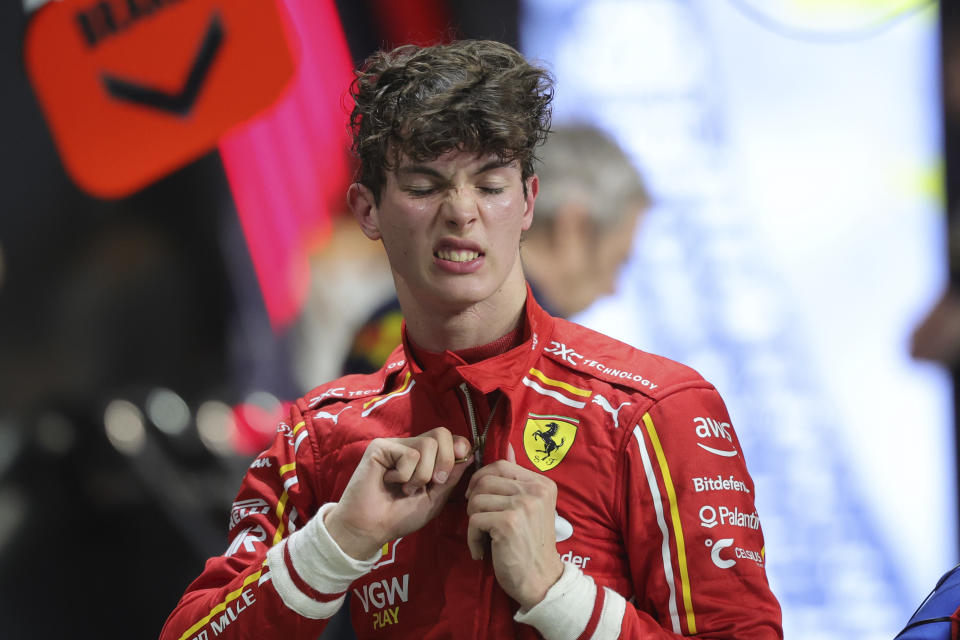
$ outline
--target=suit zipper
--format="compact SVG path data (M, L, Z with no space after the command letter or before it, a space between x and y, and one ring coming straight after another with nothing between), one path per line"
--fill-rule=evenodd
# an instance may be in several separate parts
M466 383L462 383L458 386L465 398L473 439L475 467L479 469L482 463L483 447L486 433L482 437L478 431L474 406Z

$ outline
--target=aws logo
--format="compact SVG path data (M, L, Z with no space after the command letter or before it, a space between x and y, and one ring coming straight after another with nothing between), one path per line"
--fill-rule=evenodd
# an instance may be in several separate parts
M577 432L579 421L571 418L547 415L530 414L524 429L523 439L525 452L532 463L541 471L548 471L560 464L573 444Z
M732 447L733 439L731 433L731 425L727 422L720 422L712 418L706 417L696 417L693 421L696 426L695 431L698 438L714 439L719 438L726 440L728 442L722 444L723 448L714 447L698 442L697 445L703 449L715 455L726 457L735 457L738 453L736 448Z

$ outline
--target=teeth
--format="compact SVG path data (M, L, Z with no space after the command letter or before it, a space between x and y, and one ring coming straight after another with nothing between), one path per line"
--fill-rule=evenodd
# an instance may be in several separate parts
M467 262L475 259L479 257L479 252L463 250L441 250L436 253L440 259L455 262Z

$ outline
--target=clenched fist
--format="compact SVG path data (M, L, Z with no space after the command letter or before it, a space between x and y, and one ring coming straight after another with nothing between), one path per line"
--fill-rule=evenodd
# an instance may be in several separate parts
M376 438L367 447L338 504L327 513L324 522L327 530L344 552L357 559L368 559L385 543L418 530L434 517L444 505L469 463L456 461L467 457L470 450L469 440L460 436L453 436L447 428L439 427L415 437L399 439Z
M483 467L472 477L467 490L469 522L468 542L473 559L482 559L489 541L491 557L497 580L505 592L527 609L540 602L563 572L563 564L556 549L555 516L557 491L555 483L545 476L516 465L512 445L508 450L508 459L497 461Z

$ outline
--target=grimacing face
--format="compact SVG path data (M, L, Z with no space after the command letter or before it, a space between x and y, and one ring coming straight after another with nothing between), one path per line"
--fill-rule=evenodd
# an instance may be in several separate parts
M530 226L538 185L537 176L528 177L526 194L517 162L503 164L495 155L485 156L463 151L450 151L431 161L416 162L402 156L396 169L387 173L379 203L375 203L369 190L359 185L351 187L363 191L367 208L366 215L358 215L361 227L368 238L382 240L392 269L401 301L407 296L428 308L446 311L463 309L475 304L494 301L507 282L523 284L523 276L519 257L520 235Z

